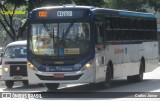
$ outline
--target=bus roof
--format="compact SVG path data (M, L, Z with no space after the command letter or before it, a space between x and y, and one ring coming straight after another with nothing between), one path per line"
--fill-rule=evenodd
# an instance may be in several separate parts
M24 41L16 41L8 44L7 47L20 45L27 45L27 40L22 40Z
M118 15L128 16L139 17L153 18L156 18L156 16L152 13L136 12L134 11L120 10L115 9L101 8L96 8L92 10L96 13L104 13Z
M112 9L106 8L101 8L90 6L79 6L73 5L67 6L63 5L65 6L57 6L43 7L37 8L32 11L36 11L43 10L56 9L71 8L75 9L79 8L80 9L89 9L95 13L104 13L108 14L112 15L110 14L117 15L129 16L133 17L131 16L136 17L141 17L152 18L156 18L156 16L152 13L148 13L138 12L123 10Z
M50 9L54 9L67 8L81 8L92 9L96 7L90 6L49 6L47 7L42 7L33 9L33 11L36 10L44 10L47 9L45 10Z

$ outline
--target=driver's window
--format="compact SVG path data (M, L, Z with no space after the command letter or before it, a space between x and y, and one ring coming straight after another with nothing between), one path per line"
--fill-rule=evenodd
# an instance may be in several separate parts
M95 40L96 42L94 43L101 45L105 44L104 43L104 38L103 29L103 25L98 22L95 22Z
M96 50L103 50L104 48L104 35L103 22L96 21L94 25L95 27L95 46Z

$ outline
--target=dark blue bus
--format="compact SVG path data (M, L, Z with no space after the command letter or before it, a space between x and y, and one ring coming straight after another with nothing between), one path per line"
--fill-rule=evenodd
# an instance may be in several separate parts
M30 83L45 83L47 88L51 90L54 90L58 88L59 84L64 83L99 83L101 87L108 88L111 84L111 80L115 78L123 77L127 77L128 81L143 81L143 73L151 71L158 67L158 46L157 29L156 18L154 14L136 12L93 7L87 6L70 6L58 6L37 8L30 12L28 22L28 29L29 27L28 36L28 73Z

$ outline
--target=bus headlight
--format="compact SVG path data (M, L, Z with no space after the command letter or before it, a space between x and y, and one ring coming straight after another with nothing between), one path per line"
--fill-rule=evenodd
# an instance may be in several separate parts
M8 66L7 68L6 66L4 69L4 73L5 71L7 73L9 70Z
M27 67L33 70L37 70L35 66L31 63L28 61L27 63Z
M90 61L84 65L82 69L81 68L82 72L84 70L89 70L90 69L93 62L93 60Z
M90 65L92 64L88 63L84 66L88 69L92 66Z

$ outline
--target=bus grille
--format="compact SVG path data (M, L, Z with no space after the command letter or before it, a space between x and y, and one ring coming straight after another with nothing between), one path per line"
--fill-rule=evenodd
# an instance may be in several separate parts
M44 80L78 80L83 74L78 75L74 76L64 76L64 78L55 78L52 76L44 76L36 74L39 79Z
M16 61L13 62L11 61L6 61L5 64L15 65L15 64L19 65L17 64L27 64L27 62L18 61L14 62Z
M27 65L11 65L10 68L10 76L24 76L24 77L28 76L27 73Z

